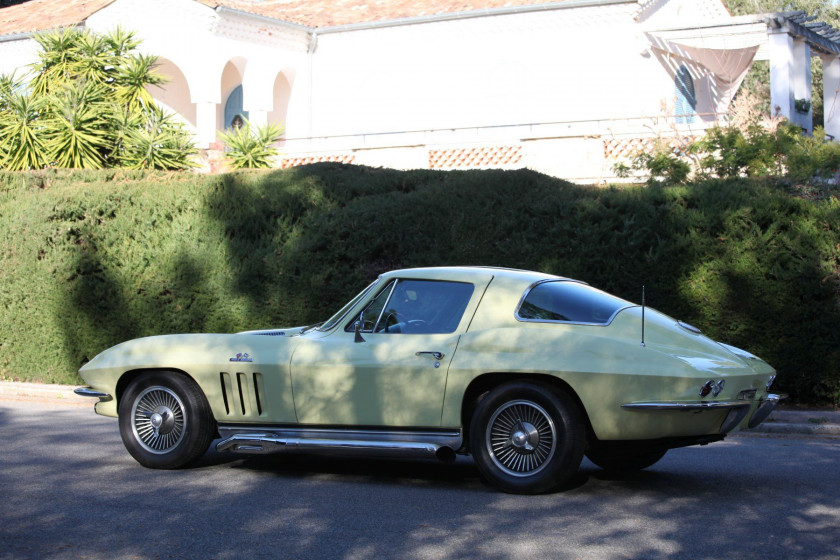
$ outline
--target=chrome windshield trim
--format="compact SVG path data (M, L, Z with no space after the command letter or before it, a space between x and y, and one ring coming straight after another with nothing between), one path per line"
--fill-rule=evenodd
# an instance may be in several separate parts
M392 282L390 291L388 295L381 311L376 321L373 326L371 331L366 331L362 330L361 332L365 332L376 333L376 329L384 314L393 295L395 289L397 285L401 279L397 278ZM372 302L374 298L370 301Z
M705 402L701 401L691 402L640 402L624 404L620 406L625 409L636 410L671 411L675 410L680 411L700 411L705 410L728 409L743 407L749 407L752 403L748 401L713 401Z
M79 387L74 390L74 393L80 396L87 397L95 397L99 398L103 400L111 400L112 398L110 394L94 390L90 387Z
M517 304L514 314L515 319L520 322L527 322L589 326L595 326L604 327L609 326L618 314L624 310L639 306L631 303L616 310L609 318L606 322L592 322L570 321L524 318L520 316L519 312L523 304L532 290L542 284L550 282L564 282L580 284L588 287L592 287L588 283L578 280L563 278L557 278L543 279L532 284L527 288ZM616 296L611 296L621 300Z
M315 328L316 331L323 332L328 332L334 329L337 325L341 324L348 315L358 306L380 281L382 276L380 276L352 299L342 308L320 326Z

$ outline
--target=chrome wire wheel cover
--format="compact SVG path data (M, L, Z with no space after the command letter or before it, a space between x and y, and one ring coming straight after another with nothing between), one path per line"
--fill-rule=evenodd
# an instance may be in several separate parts
M172 390L161 386L154 386L146 389L135 398L131 413L133 433L137 441L145 450L155 454L162 454L172 451L183 439L185 434L186 420L182 401Z
M555 425L548 413L540 406L532 401L518 400L506 403L494 412L488 423L485 437L488 452L495 465L509 476L525 477L537 474L546 466L554 454L557 446L557 435Z

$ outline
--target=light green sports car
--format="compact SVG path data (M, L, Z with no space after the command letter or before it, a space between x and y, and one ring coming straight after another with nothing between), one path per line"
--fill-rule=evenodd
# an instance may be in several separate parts
M99 354L78 372L89 386L75 392L98 398L96 413L119 418L121 436L130 454L144 466L163 469L185 466L201 457L217 437L216 450L243 453L301 452L400 457L435 457L450 462L458 454L471 454L482 476L495 487L513 493L540 493L560 486L576 472L584 455L601 468L626 470L650 467L671 448L715 442L734 430L757 426L781 398L769 392L775 376L774 368L750 353L709 339L694 327L570 279L520 270L473 267L404 269L383 274L329 319L318 326L224 334L194 334L149 337L125 342Z

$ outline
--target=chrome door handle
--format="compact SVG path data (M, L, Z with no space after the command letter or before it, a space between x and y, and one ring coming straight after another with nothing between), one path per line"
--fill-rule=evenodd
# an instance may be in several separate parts
M433 357L437 360L441 360L444 356L444 354L440 352L434 351L419 351L414 355L419 356L428 355Z

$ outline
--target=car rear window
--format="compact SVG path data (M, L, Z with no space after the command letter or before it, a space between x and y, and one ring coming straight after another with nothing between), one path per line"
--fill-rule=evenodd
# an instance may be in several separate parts
M549 281L535 285L526 294L516 313L517 319L527 321L554 322L564 322L603 325L609 324L619 311L634 304L582 283L571 281Z

